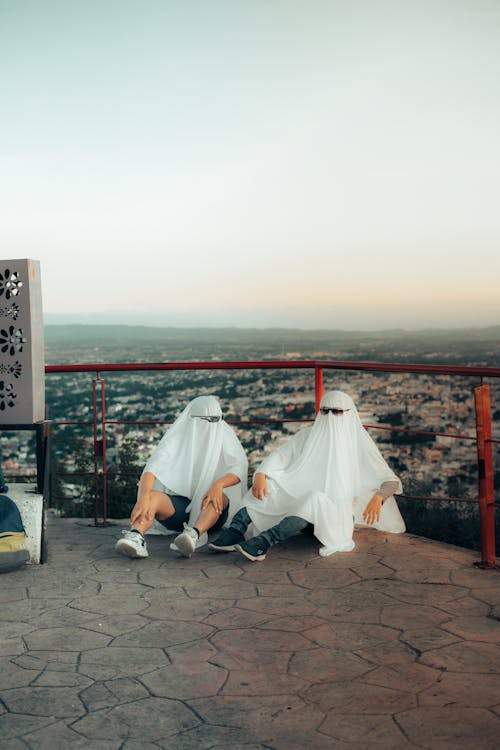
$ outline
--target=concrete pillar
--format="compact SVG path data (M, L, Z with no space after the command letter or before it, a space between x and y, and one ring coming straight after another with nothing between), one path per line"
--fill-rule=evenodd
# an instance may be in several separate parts
M43 421L45 416L44 336L40 268L38 261L28 259L0 260L0 425L19 424L30 424Z

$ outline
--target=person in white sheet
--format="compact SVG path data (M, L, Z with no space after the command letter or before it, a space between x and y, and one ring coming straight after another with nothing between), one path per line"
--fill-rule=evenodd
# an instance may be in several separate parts
M251 560L263 560L270 546L300 532L309 523L313 524L315 537L322 543L318 554L326 556L339 551L349 551L354 548L353 535L355 523L394 533L405 532L405 525L393 495L402 492L401 482L384 460L374 442L364 428L353 400L342 391L331 391L322 398L319 412L312 426L301 430L262 462L255 473L252 487L243 500L243 506L235 515L231 523L209 547L216 551L236 550ZM247 529L252 522L258 534L252 538L244 539Z
M234 431L223 420L220 404L215 396L200 396L191 401L166 432L144 468L139 484L137 499L131 513L131 527L115 545L116 550L129 557L148 557L144 535L155 519L168 529L181 532L170 546L184 556L190 557L195 549L208 541L208 529L220 529L241 504L241 499L247 489L248 464L245 452Z

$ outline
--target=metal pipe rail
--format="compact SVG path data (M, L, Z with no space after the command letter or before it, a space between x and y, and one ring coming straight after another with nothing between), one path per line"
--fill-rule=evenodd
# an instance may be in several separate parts
M46 374L81 373L95 373L92 383L93 403L93 421L94 445L95 524L99 526L98 519L99 493L98 482L100 461L102 465L103 525L107 524L106 493L107 461L106 456L106 429L108 425L129 423L106 419L105 383L101 373L107 372L217 370L291 370L308 369L314 371L315 407L317 413L323 393L323 374L325 370L347 370L377 373L381 372L435 375L478 378L480 383L474 388L476 428L476 436L457 435L452 433L434 433L428 431L393 429L397 431L442 435L456 439L474 440L477 445L478 479L478 502L480 515L482 567L496 567L495 534L495 506L494 495L492 445L500 442L492 438L491 425L491 412L489 386L483 380L500 378L500 368L367 362L361 361L302 360L254 360L250 361L205 361L150 363L96 363L60 365L45 365ZM276 420L251 420L233 423L239 425L248 425L265 422L285 423L288 419ZM389 429L379 425L365 425L375 429ZM294 422L307 421L294 418ZM415 499L437 499L432 497Z

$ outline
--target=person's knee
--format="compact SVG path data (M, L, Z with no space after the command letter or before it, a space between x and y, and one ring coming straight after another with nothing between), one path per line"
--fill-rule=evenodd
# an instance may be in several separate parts
M171 499L168 495L159 492L157 493L153 493L154 511L155 518L162 521L165 521L175 515L175 508Z

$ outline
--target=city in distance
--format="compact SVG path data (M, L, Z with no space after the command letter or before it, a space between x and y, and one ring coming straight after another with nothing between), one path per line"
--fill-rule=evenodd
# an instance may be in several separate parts
M500 367L500 325L484 329L363 332L289 329L187 328L164 328L136 326L50 325L45 328L46 364L151 363L185 361L316 360L412 363ZM478 377L324 370L324 389L343 389L356 400L362 419L392 467L401 476L406 494L442 497L477 498L477 468L475 443L466 436L475 436L474 388L479 382ZM266 453L304 425L298 421L314 419L314 372L308 369L258 370L219 371L105 372L107 420L114 423L107 430L109 470L118 465L123 445L133 439L136 452L134 457L138 473L166 427L193 396L212 393L220 397L226 420L237 423L259 420L259 425L235 425L253 469ZM46 381L48 416L53 422L53 451L60 473L70 475L82 466L81 441L92 445L92 373L47 374ZM11 436L1 438L5 473L22 473L29 458L29 447L17 453ZM490 378L493 423L496 434L500 429L500 381ZM62 491L78 500L78 480L65 477ZM500 471L499 452L494 450L497 479ZM421 435L401 430L415 430L440 434ZM62 421L88 423L77 425L57 425Z

